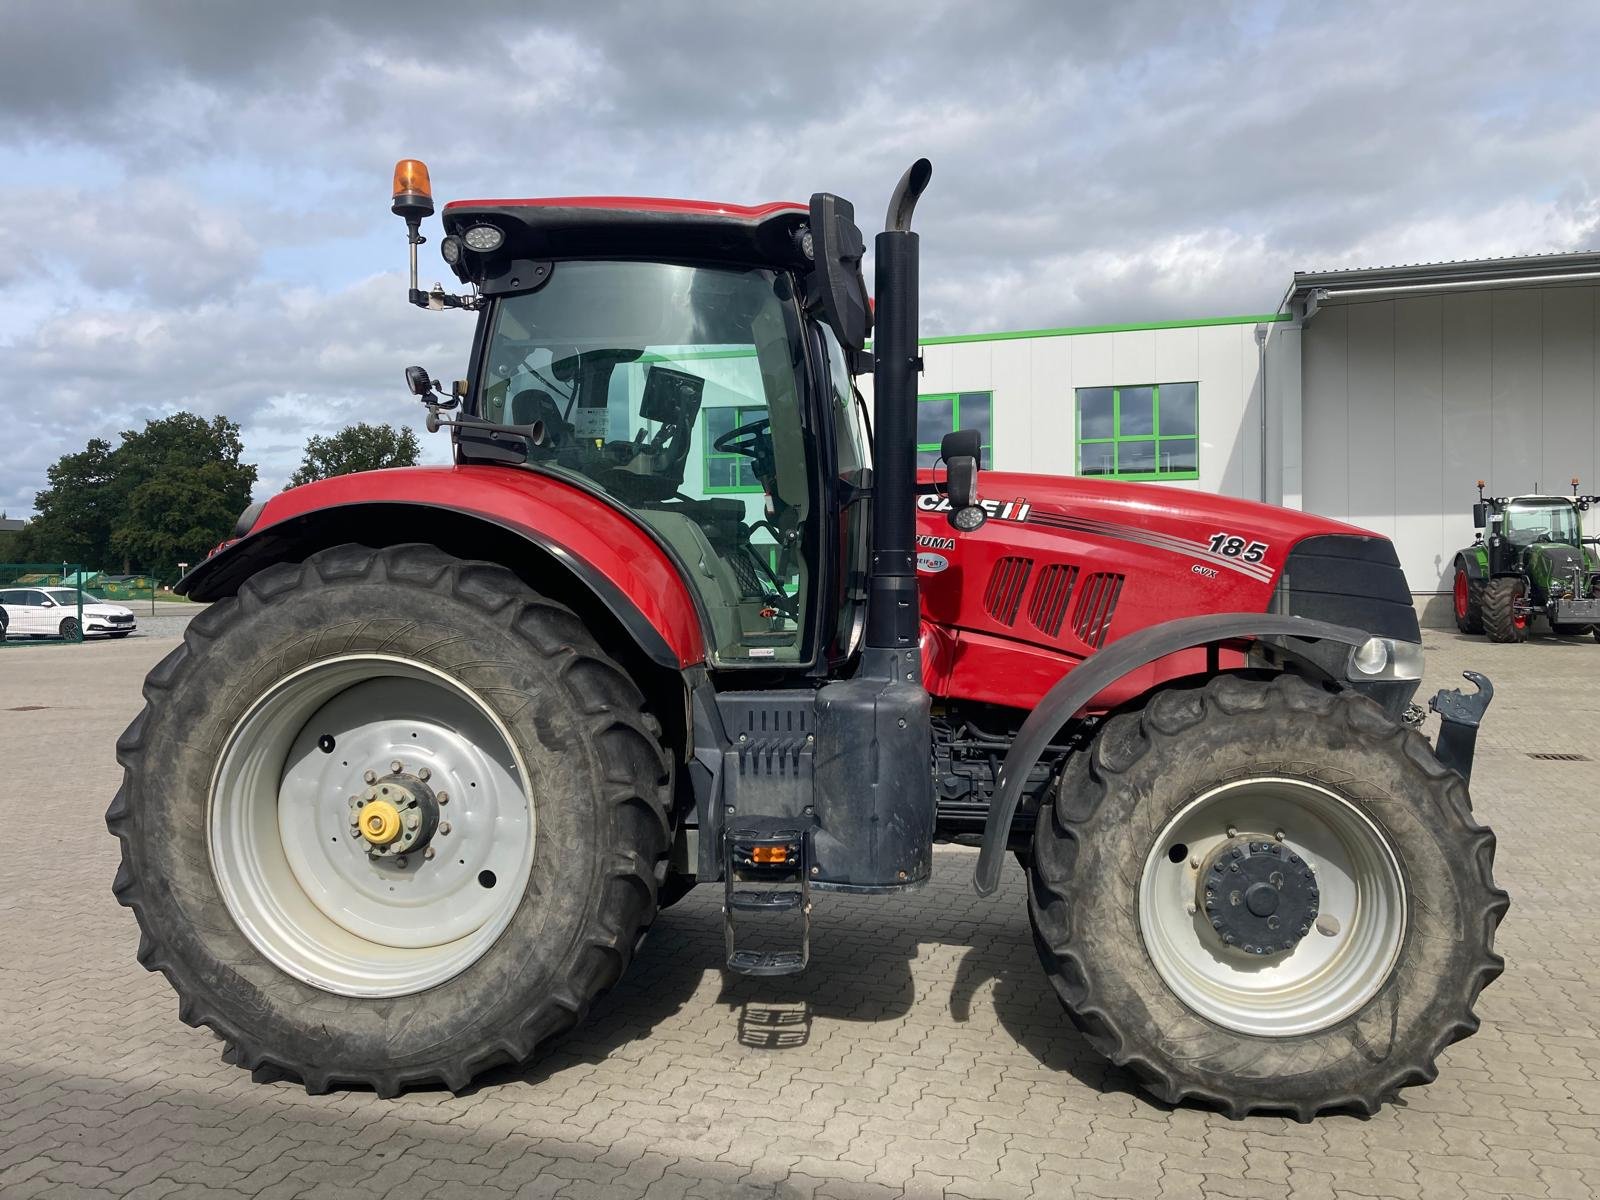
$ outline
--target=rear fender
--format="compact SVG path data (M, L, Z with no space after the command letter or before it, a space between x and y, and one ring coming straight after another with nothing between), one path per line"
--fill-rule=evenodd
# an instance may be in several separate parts
M543 593L575 608L585 617L596 616L595 603L655 666L676 671L704 661L706 650L700 615L674 563L646 532L600 499L547 477L489 468L416 468L351 475L294 489L268 501L245 536L224 546L179 581L178 592L207 601L233 594L252 574L278 561L300 561L319 550L348 542L377 547L425 541L458 556L501 563Z
M974 883L978 894L989 895L996 889L1012 822L1029 774L1058 732L1095 697L1129 674L1168 654L1230 641L1288 637L1313 643L1330 642L1358 646L1372 636L1365 631L1301 617L1264 613L1207 614L1166 622L1124 637L1080 663L1046 694L1020 727L1000 771L998 791L988 811Z

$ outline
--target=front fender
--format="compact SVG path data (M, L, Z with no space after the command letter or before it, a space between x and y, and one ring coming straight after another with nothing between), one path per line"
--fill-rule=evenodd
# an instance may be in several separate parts
M406 468L346 475L296 488L267 500L250 529L189 572L178 584L177 591L203 601L232 594L251 574L277 561L298 561L323 548L347 542L377 547L408 542L429 542L452 554L501 562L538 587L551 565L582 586L581 592L556 596L580 608L584 594L598 601L657 665L679 669L705 660L705 640L699 612L675 564L647 532L605 500L547 475L496 467Z
M1001 862L1026 778L1059 730L1099 693L1131 671L1174 652L1231 640L1282 637L1360 645L1372 635L1365 631L1306 618L1266 613L1207 614L1175 620L1146 628L1121 639L1083 661L1048 692L1023 723L1000 769L997 794L988 811L974 882L978 894L989 895L997 888Z

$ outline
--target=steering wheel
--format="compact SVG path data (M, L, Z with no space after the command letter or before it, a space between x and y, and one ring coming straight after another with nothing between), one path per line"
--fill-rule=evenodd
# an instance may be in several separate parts
M715 439L713 446L717 452L741 454L753 458L761 457L761 435L769 430L770 418L764 417L736 427Z

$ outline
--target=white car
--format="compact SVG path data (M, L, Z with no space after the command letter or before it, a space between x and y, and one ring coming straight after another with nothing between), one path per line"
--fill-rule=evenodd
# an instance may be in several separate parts
M0 589L0 637L24 636L77 637L79 632L79 592L72 588L48 587ZM85 591L82 595L82 632L84 636L124 637L136 630L135 616L131 609L102 601Z

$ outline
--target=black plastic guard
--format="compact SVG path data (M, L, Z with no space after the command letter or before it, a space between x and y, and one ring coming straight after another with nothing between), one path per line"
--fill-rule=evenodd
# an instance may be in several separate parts
M935 810L930 764L930 697L917 681L914 650L880 655L907 663L907 671L881 671L872 665L859 678L827 684L816 693L816 748L813 764L817 827L813 835L813 883L825 888L878 891L920 883L930 877Z

